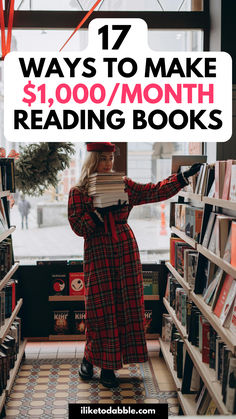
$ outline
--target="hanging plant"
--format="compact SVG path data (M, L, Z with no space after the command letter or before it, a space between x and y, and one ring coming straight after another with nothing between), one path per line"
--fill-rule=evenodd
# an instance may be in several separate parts
M15 163L15 170L16 188L24 194L31 196L40 196L51 186L56 187L58 183L58 173L63 170L69 167L71 155L75 153L74 145L71 143L37 143L31 144L25 147L20 146L20 156Z

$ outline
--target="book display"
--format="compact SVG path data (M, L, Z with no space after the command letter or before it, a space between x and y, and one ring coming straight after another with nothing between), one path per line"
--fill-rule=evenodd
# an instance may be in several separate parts
M7 198L11 192L15 192L14 164L14 160L9 158L0 158L0 373L0 409L1 415L4 414L4 407L5 401L11 390L14 380L19 368L25 350L26 340L21 341L21 320L18 315L23 302L22 298L17 301L16 292L16 282L14 279L14 275L18 268L19 263L14 261L12 241L11 235L16 228L10 226L9 208Z
M180 405L185 415L236 414L235 362L236 364L236 328L235 324L236 298L235 242L236 206L230 195L231 186L234 191L235 177L234 171L235 161L231 160L224 162L217 162L215 166L215 179L206 176L205 188L204 192L200 188L200 193L188 192L179 192L179 199L172 209L171 225L172 236L170 240L170 261L165 263L169 271L164 302L167 312L163 317L162 329L161 350L175 383ZM201 211L200 229L194 235L194 227L187 229L186 225L191 223L191 207L193 213L197 210ZM214 197L206 197L206 190L210 191L212 185L215 185ZM210 172L214 172L213 166L209 164ZM196 184L203 171L204 167L199 174ZM180 166L185 166L184 161ZM191 385L194 379L195 385Z
M50 273L48 270L48 300L50 303L51 328L50 329L49 340L55 341L58 340L85 340L85 320L84 299L85 289L83 267L83 261L72 261L62 260L60 261L38 261L37 266L50 267ZM160 330L158 328L158 318L161 313L161 307L159 283L162 279L163 269L166 270L164 262L163 264L143 264L144 302L145 300L145 328L147 339L157 339L160 335ZM158 303L156 308L154 303Z

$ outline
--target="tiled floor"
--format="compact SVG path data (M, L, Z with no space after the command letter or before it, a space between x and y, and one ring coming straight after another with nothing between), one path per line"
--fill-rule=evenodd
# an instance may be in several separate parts
M62 419L67 418L68 403L154 403L167 402L169 407L169 415L178 415L178 402L174 384L163 359L159 357L159 341L148 341L149 361L144 364L131 364L116 372L120 381L120 386L115 389L106 389L99 383L100 369L95 367L93 380L85 383L78 377L78 366L83 356L84 342L28 342L25 352L26 357L17 376L11 393L6 405L7 418L25 419L30 417L43 419L52 418Z

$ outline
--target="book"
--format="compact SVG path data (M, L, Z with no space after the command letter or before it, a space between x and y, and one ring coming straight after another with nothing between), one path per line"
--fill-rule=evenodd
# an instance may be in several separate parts
M213 279L205 291L203 297L206 304L210 304L212 300L214 292L215 292L218 285L220 281L223 274L223 270L220 268L218 268L218 269L214 275Z
M67 274L65 273L53 273L51 274L50 283L50 296L61 295L67 295Z
M226 407L230 413L235 413L234 408L235 404L236 388L236 358L232 357L230 357L229 361L229 365L227 378L226 393Z
M234 278L228 274L224 274L226 275L222 276L220 289L219 296L217 300L214 308L213 311L216 316L220 318L226 307L225 306L228 300L227 298L230 292L232 286L234 287Z
M228 237L226 244L225 249L223 256L223 259L229 263L231 262L231 252L232 236L232 222L230 228L230 229Z
M211 236L215 221L216 215L217 214L213 212L212 214L211 212L209 219L205 232L202 243L202 247L203 246L207 248L208 247Z
M96 207L104 207L117 204L118 204L119 199L121 202L121 204L127 203L129 202L128 195L126 192L121 192L117 193L114 193L95 195L93 199L93 205Z
M236 165L232 165L231 170L231 181L230 185L229 200L236 201Z
M216 241L216 255L220 257L223 257L225 250L226 245L232 220L232 217L217 214L217 222Z
M191 288L194 289L195 285L197 269L198 260L198 256L199 256L197 251L189 251L191 252L187 253L187 265L185 265L186 275L186 280Z
M69 310L54 310L53 313L53 322L52 333L55 334L69 334L70 330L69 314Z
M173 267L175 267L175 243L180 242L178 243L182 242L183 244L184 240L177 237L171 237L170 240L170 262Z
M113 171L115 172L101 173L96 172L90 175L89 174L89 179L92 179L105 180L109 182L109 181L116 180L116 179L120 180L125 176L125 172L117 172Z
M222 195L222 199L227 200L229 199L230 190L231 182L231 174L232 166L235 165L236 165L236 160L227 160L226 162L226 166L225 177L224 182Z
M221 199L222 197L225 174L226 166L226 161L216 161L215 166L215 198Z
M236 267L236 221L232 221L231 228L231 262L232 266Z
M204 317L202 320L202 362L205 363L209 364L210 345L210 323Z
M81 296L85 294L84 275L84 273L82 272L69 272L69 295L81 295Z
M85 333L86 324L86 320L85 311L81 311L75 310L73 312L73 330L75 334L84 335Z

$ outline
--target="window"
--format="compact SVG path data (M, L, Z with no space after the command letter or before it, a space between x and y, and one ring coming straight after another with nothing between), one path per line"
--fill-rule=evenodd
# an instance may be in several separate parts
M75 235L68 224L67 217L67 198L70 187L76 183L78 179L85 153L85 147L83 143L76 143L76 156L72 160L70 169L60 175L60 181L56 190L52 188L39 198L29 198L31 205L31 211L29 217L29 229L21 230L21 218L16 204L12 211L11 223L16 225L17 229L13 237L15 253L15 257L23 263L31 263L40 258L62 259L83 258L83 239ZM103 0L98 7L96 16L103 17L103 11L107 16L120 17L140 17L146 19L149 29L149 44L152 49L159 51L184 51L188 50L199 51L208 47L209 12L203 8L204 0ZM57 0L49 2L48 0L15 0L15 14L12 44L12 50L23 51L58 51L70 35L84 14L82 10L90 9L95 0ZM135 180L142 182L156 181L170 175L170 154L201 153L201 146L196 152L196 144L191 146L185 143L177 144L150 143L145 137L143 143L128 143L128 175ZM168 258L168 247L167 243L169 210L157 204L134 208L129 221L133 225L140 247L142 260L157 260ZM88 41L87 32L88 20L81 31L75 34L66 47L66 51L78 51L86 47ZM0 123L1 145L10 150L13 146L17 148L19 144L11 144L6 142L3 135L3 91L1 78L0 83ZM161 236L162 248L156 241L161 223L153 224L162 217L161 212L165 211L167 235ZM140 235L140 229L142 221L145 234ZM153 247L149 248L151 240ZM188 12L188 19L184 12ZM41 210L43 204L45 209Z

